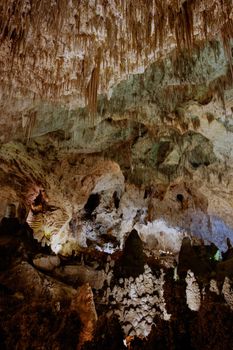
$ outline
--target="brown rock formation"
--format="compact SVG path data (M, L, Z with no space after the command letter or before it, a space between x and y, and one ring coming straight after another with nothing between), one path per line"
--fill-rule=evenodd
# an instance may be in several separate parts
M97 320L97 316L96 312L93 298L93 294L89 284L84 284L82 287L78 288L77 292L77 296L72 300L72 306L71 304L72 309L78 312L81 322L82 326L81 331L79 338L79 343L77 349L81 349L83 344L88 341L91 341L93 337L96 324Z
M0 347L8 349L99 349L125 349L124 340L128 339L132 349L178 349L204 349L232 348L232 310L233 174L233 63L232 59L233 19L233 0L1 0L0 5L0 184Z

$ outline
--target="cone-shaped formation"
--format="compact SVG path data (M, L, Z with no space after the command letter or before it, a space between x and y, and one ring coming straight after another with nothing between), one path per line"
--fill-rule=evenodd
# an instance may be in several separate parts
M154 57L169 45L176 46L179 51L185 47L190 51L198 42L215 38L219 35L222 39L229 61L231 62L230 40L233 35L232 6L232 0L167 0L163 1L157 0L131 0L127 1L117 0L97 0L93 2L86 0L75 0L68 2L64 0L53 1L39 0L30 2L25 0L16 1L2 0L0 6L0 73L5 86L10 91L17 82L25 91L29 90L34 98L49 98L55 100L60 97L67 95L67 90L81 98L85 98L91 112L95 112L97 105L97 92L107 89L111 80L116 79L142 66L146 66Z

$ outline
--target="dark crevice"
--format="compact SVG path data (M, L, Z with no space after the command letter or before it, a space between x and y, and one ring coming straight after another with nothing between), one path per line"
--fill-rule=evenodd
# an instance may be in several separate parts
M181 194L177 194L176 199L178 202L182 203L184 199L184 196Z
M88 199L86 205L85 203L84 209L87 215L91 215L95 209L99 206L100 202L100 195L98 193L94 193L90 195Z
M118 209L120 204L120 199L116 190L113 194L113 197L115 208Z

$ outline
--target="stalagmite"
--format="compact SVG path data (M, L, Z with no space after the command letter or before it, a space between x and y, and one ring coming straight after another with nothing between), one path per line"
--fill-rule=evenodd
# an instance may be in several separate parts
M0 349L122 350L155 349L172 350L181 349L206 350L233 349L232 325L233 321L233 200L233 0L0 0L0 285Z

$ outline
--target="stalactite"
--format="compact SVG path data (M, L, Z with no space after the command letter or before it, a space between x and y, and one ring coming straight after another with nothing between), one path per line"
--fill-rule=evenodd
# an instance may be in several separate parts
M97 109L97 96L99 84L100 67L101 61L101 57L102 53L100 48L99 47L97 55L95 59L95 66L93 70L92 71L91 77L86 89L86 98L88 106L90 113L95 114Z
M36 121L36 112L34 111L32 112L31 113L31 114L27 116L27 118L25 126L25 135L26 143L28 143L31 137L33 128L34 128Z
M233 37L233 21L231 20L229 20L225 23L224 23L221 29L221 34L223 43L227 58L228 58L229 65L232 77L232 81L233 79L233 66L232 59L231 42L230 42Z
M232 10L232 0L188 0L184 1L176 0L112 0L113 7L108 0L96 1L96 6L102 7L101 14L96 14L93 5L89 0L74 0L70 2L63 0L35 0L28 2L24 0L2 0L0 4L0 49L5 46L10 48L9 59L11 70L0 69L1 76L10 82L15 74L21 72L29 66L33 72L35 81L48 65L53 74L45 79L49 85L49 95L58 98L60 94L64 94L59 80L64 79L68 69L65 61L58 64L67 51L72 52L79 49L84 51L84 58L79 58L77 64L71 64L77 69L76 78L76 84L67 82L63 87L65 89L75 86L85 95L88 106L92 112L96 109L98 86L106 87L118 68L121 73L129 73L137 67L145 65L151 61L147 58L153 56L158 48L160 53L169 41L168 36L176 37L176 43L178 55L184 50L191 53L195 48L197 40L213 40L220 33L233 77L231 46L230 41L233 37ZM98 58L100 45L104 50L103 74L100 74L100 64ZM95 65L94 70L91 57L95 57ZM47 93L44 87L39 93ZM111 70L106 68L111 65L115 68ZM198 33L194 35L196 28L198 23ZM48 36L52 41L47 43ZM101 33L101 39L97 36ZM70 20L74 20L71 25Z

